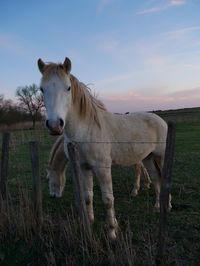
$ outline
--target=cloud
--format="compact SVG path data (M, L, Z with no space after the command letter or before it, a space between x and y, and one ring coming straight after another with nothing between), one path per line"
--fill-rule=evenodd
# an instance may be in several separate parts
M100 0L98 4L97 9L98 13L100 13L106 8L113 2L115 1L113 0Z
M162 66L166 66L169 60L165 57L160 55L151 55L150 57L146 59L147 64L153 66L158 67Z
M121 82L129 79L132 79L134 75L134 72L129 72L131 73L127 73L123 74L110 77L96 82L97 86L101 87L103 85L107 85L112 84L117 82Z
M178 6L186 4L186 0L170 0L170 5L173 6Z
M165 1L161 4L145 9L142 10L137 12L136 14L138 15L142 15L154 13L158 13L173 7L176 7L181 6L186 4L186 0L168 0L167 2Z
M195 69L199 69L200 71L200 64L184 64L184 67Z
M16 55L23 55L25 53L25 49L21 46L17 37L17 36L10 34L0 34L0 49L5 51L9 53L12 53Z
M200 26L193 26L189 27L185 27L177 30L166 32L164 35L169 39L178 39L190 33L195 31L199 31L200 30Z
M142 10L137 12L137 15L143 15L153 13L157 13L166 9L167 6L162 6L164 7L154 7L147 9Z
M200 106L200 87L192 89L176 92L168 94L156 94L152 93L151 95L145 95L141 93L135 92L130 92L125 95L111 95L103 99L103 101L106 105L109 110L113 112L126 113L124 112L146 111L161 110L174 109Z
M200 46L200 40L196 40L193 42L193 46Z
M9 35L5 34L1 34L0 37L0 48L4 48L11 44L12 42L12 37Z
M109 39L105 40L105 39L103 40L99 40L97 46L98 49L102 51L110 54L111 53L115 52L119 49L119 45L118 41L117 41L113 39Z

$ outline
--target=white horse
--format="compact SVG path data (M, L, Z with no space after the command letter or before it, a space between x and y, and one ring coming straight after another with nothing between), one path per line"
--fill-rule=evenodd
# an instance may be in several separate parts
M53 145L50 152L49 157L47 169L47 178L49 182L49 191L50 197L60 198L62 196L65 184L66 179L65 174L66 167L68 162L68 159L64 151L64 135L62 135L58 137L56 141ZM132 197L137 195L140 188L141 178L141 176L143 176L144 182L144 187L149 188L151 183L151 181L147 171L142 162L135 165L134 164L135 173L134 186L131 193Z
M41 84L47 115L46 125L52 135L64 134L65 138L64 145L66 155L68 154L67 145L70 142L76 142L80 156L80 165L84 183L85 197L89 219L93 222L94 216L92 205L93 201L93 178L92 174L95 173L98 179L100 185L102 196L107 212L108 231L110 238L115 239L118 225L115 215L111 170L111 164L128 165L133 165L143 161L146 168L154 183L156 194L156 201L155 208L159 209L159 201L161 178L161 174L163 166L166 142L167 130L167 125L164 120L155 114L147 113L138 113L127 115L116 115L107 111L103 103L94 97L83 83L79 82L76 77L70 74L71 68L71 62L67 57L63 64L50 63L46 64L39 58L38 65L39 69L42 74Z

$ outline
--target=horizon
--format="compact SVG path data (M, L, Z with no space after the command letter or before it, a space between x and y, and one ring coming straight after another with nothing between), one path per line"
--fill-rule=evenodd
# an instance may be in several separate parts
M20 86L28 86L34 83L39 85L41 76L37 67L37 61L39 57L46 62L63 62L66 56L72 60L72 73L82 82L89 85L92 89L105 104L109 111L122 113L139 111L179 109L196 107L200 107L200 80L199 76L200 68L200 19L199 14L200 2L196 0L144 0L136 2L129 0L78 0L73 2L46 0L29 2L22 0L15 2L10 0L0 3L1 12L0 23L0 54L1 58L0 65L1 72L0 91L6 98L14 99L16 89Z

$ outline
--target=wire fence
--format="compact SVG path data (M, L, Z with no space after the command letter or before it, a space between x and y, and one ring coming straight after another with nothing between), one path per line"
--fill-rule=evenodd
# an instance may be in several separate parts
M174 163L171 191L172 197L172 210L168 217L168 228L166 236L166 246L168 257L168 262L177 265L195 265L198 258L200 225L200 167L199 163L200 157L200 125L195 121L184 124L181 122L177 124ZM34 141L38 142L39 168L39 174L41 178L41 188L43 197L43 212L49 215L62 217L66 218L66 213L70 212L74 197L73 188L72 168L69 163L66 170L66 183L63 195L61 199L49 199L49 190L46 170L48 165L48 157L52 146L55 141L55 137L49 136L46 130L19 130L10 132L7 188L10 195L18 201L19 192L17 188L20 186L25 188L28 194L32 195L32 170L30 150L30 142ZM137 241L149 256L155 256L157 251L159 220L159 214L154 212L155 195L154 188L144 189L142 183L145 181L141 180L141 188L136 198L131 197L131 191L133 187L134 179L134 171L132 167L113 166L112 171L113 186L115 201L115 206L116 214L121 230L126 232L127 228L131 227L132 237L133 241ZM105 211L101 199L101 194L98 183L95 178L94 189L94 201L95 223L104 224ZM0 136L2 146L2 133ZM144 140L140 145L146 144ZM122 140L121 145L126 144ZM139 144L132 141L131 144ZM2 159L2 148L0 153ZM126 145L130 145L129 141ZM116 144L120 145L118 141Z

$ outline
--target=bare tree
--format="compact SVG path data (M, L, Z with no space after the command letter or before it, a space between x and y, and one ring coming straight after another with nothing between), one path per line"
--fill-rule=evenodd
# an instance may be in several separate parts
M16 95L18 99L20 105L24 110L30 114L33 124L33 129L35 129L35 123L38 116L38 114L40 114L41 109L44 105L43 102L43 98L37 85L34 84L29 86L18 87L16 91Z
M1 93L0 95L0 108L2 108L4 99L4 97Z

